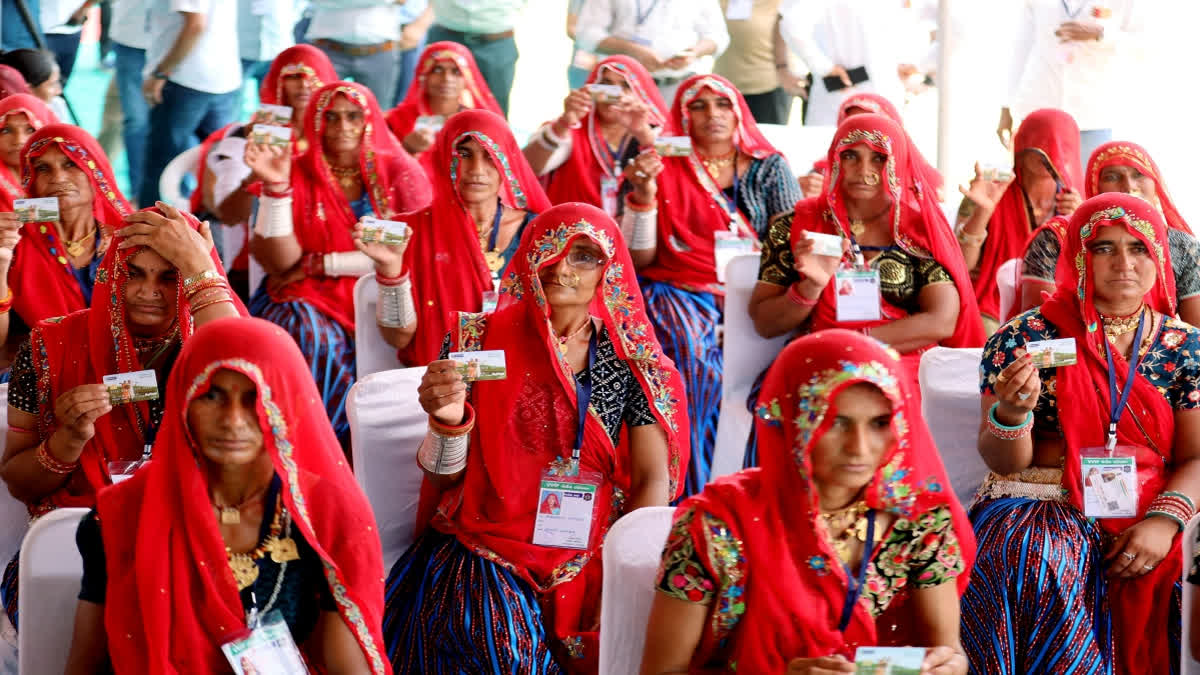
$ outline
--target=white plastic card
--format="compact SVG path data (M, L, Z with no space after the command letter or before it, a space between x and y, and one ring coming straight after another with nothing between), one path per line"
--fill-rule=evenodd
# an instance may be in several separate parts
M1136 447L1118 445L1111 452L1102 447L1082 448L1080 455L1084 516L1091 518L1115 518L1136 517L1138 507L1138 494L1136 452Z
M881 301L880 278L878 270L872 269L840 270L835 276L837 321L844 322L878 321L881 317Z
M842 236L820 233L806 231L805 235L807 239L813 242L813 253L817 255L841 258L843 254L843 240Z
M236 675L305 675L309 673L302 656L286 624L278 610L273 610L265 616L260 624L252 630L247 637L222 644L221 649Z

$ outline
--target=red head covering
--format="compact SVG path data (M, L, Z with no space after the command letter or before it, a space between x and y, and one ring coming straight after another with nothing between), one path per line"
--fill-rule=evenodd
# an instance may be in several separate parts
M537 214L550 209L550 203L504 119L491 112L476 110L457 113L448 119L432 151L434 166L434 199L430 207L405 217L414 233L405 255L405 264L411 277L415 303L420 310L420 324L411 344L399 354L408 365L424 365L437 358L443 339L458 311L480 311L484 292L493 290L492 277L481 248L479 234L456 188L459 160L455 148L462 141L472 137L485 149L500 174L499 199L504 206Z
M600 188L601 180L606 177L615 177L618 182L618 191L623 178L619 168L610 154L597 128L594 109L584 119L579 127L571 131L572 153L567 162L548 176L547 192L552 203L582 202L603 208L603 201ZM667 107L650 73L636 60L624 55L614 55L599 61L586 80L588 85L599 82L606 70L624 79L632 94L648 108L650 125L663 128L668 116Z
M25 93L17 93L0 98L0 127L4 124L7 117L13 114L25 114L31 126L36 130L48 124L57 122L56 116L40 99ZM0 212L10 212L13 208L13 199L25 198L25 193L11 167L0 162Z
M48 438L59 425L54 410L57 398L77 386L99 383L105 375L143 370L143 366L126 320L125 299L129 260L145 248L119 249L115 244L110 246L97 272L91 308L43 323L32 330L30 337L34 370L38 375L38 410L36 431L39 438ZM86 445L79 461L91 491L81 495L60 491L41 504L30 507L34 512L56 507L93 505L95 491L111 483L107 461L141 459L143 447L148 438L146 425L151 421L147 402L118 405L95 423L95 435ZM177 321L171 332L178 331L178 340L186 342L193 333L194 323L183 290L183 278L178 278L176 290ZM210 254L218 274L225 275L214 248ZM182 213L193 229L199 229L199 222L190 214ZM247 312L235 295L233 301L240 314ZM155 207L142 211L160 213Z
M474 383L472 395L477 416L464 480L443 497L434 526L454 535L467 547L505 565L543 594L551 609L548 622L556 636L579 635L590 628L600 586L599 548L608 527L615 519L614 488L629 492L632 461L626 428L617 448L593 411L586 419L581 459L582 470L603 474L605 481L597 493L596 513L588 551L535 546L530 541L538 506L539 478L557 457L569 458L578 422L575 381L550 324L549 307L537 271L562 259L576 239L584 238L599 247L607 259L589 311L608 330L617 356L629 365L666 437L672 496L680 494L689 454L687 417L682 378L660 347L648 320L629 254L614 220L593 206L573 203L556 206L533 220L507 273L499 310L494 315L463 314L454 335L454 350L505 350L509 376L504 380ZM582 636L594 641L595 632Z
M219 646L246 627L243 608L227 558L187 419L188 405L208 390L214 374L226 369L249 377L257 388L257 410L264 446L282 482L282 500L303 537L323 560L323 570L341 617L352 632L373 674L391 673L381 635L384 572L378 531L370 506L345 462L302 354L288 333L264 320L228 317L202 327L184 348L167 383L167 407L153 462L127 481L104 492L97 501L107 561L109 600L104 610L107 634L122 637L109 642L110 659L116 672L163 673L216 673L229 671Z
M440 41L428 45L421 54L416 69L416 78L403 100L387 114L387 124L397 139L403 139L412 132L419 117L434 114L429 104L426 92L426 78L438 61L452 61L462 73L464 85L459 102L459 110L486 110L502 117L504 113L491 92L470 50L456 42ZM432 181L435 173L434 152L426 151L417 156Z
M1128 141L1111 141L1096 148L1089 159L1086 174L1085 198L1090 198L1102 193L1099 187L1100 177L1104 169L1111 166L1126 166L1134 168L1154 181L1157 200L1165 218L1168 227L1190 234L1192 231L1177 209L1169 195L1157 164L1142 146Z
M338 80L336 72L326 53L310 45L301 44L290 47L279 53L272 62L271 67L261 83L259 96L262 103L277 105L286 105L283 91L283 81L286 76L303 75L316 89Z
M1053 174L1064 190L1071 189L1082 192L1083 181L1080 166L1080 140L1078 127L1070 115L1058 109L1041 109L1031 113L1022 122L1013 138L1014 170L1015 178L1008 187L995 208L988 225L988 237L981 252L974 287L980 310L986 316L999 319L999 292L995 275L1003 263L1014 258L1023 258L1026 246L1036 225L1030 222L1028 201L1022 187L1020 157L1027 151L1039 153L1049 164Z
M304 253L322 253L356 251L351 234L358 219L332 173L324 155L323 136L324 114L338 96L343 96L364 111L366 122L360 144L359 163L364 190L376 216L389 220L399 213L419 209L430 202L429 182L415 160L405 152L387 129L377 102L370 90L357 83L335 82L322 87L314 95L305 114L305 138L311 139L309 150L292 162L293 212L296 236ZM308 277L270 291L274 302L303 300L335 320L350 332L354 332L353 289L356 279L352 277Z
M895 643L881 633L863 600L857 604L845 633L836 630L849 583L820 516L818 492L813 480L813 449L837 418L836 397L848 387L861 383L873 385L891 401L894 444L884 452L873 479L864 488L860 496L870 508L913 521L939 506L951 509L959 551L945 550L946 555L962 554L967 572L971 569L976 548L970 523L952 491L940 457L895 352L863 334L838 328L798 338L786 347L769 370L758 402L757 427L761 466L717 480L679 506L681 511L694 507L723 521L742 545L745 575L738 584L744 591L745 612L728 647L721 647L709 621L692 663L699 665L726 649L740 672L760 673L783 672L789 659L843 653L853 658L854 647ZM698 541L710 540L703 519L695 518L690 529ZM965 590L969 577L966 571L957 578L958 592Z
M874 93L859 93L851 96L844 101L840 107L837 122L839 126L850 116L849 111L854 108L858 108L874 114L884 115L903 127L903 120L899 111L891 101L885 97ZM944 186L944 180L940 172L926 160L921 152L909 137L908 144L913 155L915 164L925 188L936 192Z
M1076 339L1079 364L1058 370L1056 381L1059 419L1065 443L1062 483L1072 504L1082 509L1080 456L1083 448L1104 447L1110 404L1106 350L1108 345L1095 304L1092 256L1086 245L1105 226L1122 227L1145 244L1156 262L1156 282L1145 298L1147 305L1164 316L1176 315L1174 274L1170 263L1166 223L1156 208L1141 198L1120 193L1105 193L1085 201L1070 217L1065 245L1056 273L1056 292L1041 306L1042 315L1060 329L1061 337ZM1130 580L1110 579L1108 594L1117 644L1118 672L1169 672L1170 651L1165 633L1146 630L1146 626L1165 625L1169 611L1171 587L1181 576L1178 536L1169 555L1151 572ZM1117 427L1118 444L1136 447L1139 494L1138 517L1097 519L1096 524L1114 536L1141 520L1152 499L1165 489L1168 467L1174 466L1175 414L1169 402L1146 377L1137 374L1129 401ZM1112 351L1117 387L1124 388L1128 362L1117 349Z
M0 65L0 99L16 94L31 94L32 91L22 74L16 69L10 66L4 65Z
M958 245L943 212L937 204L935 195L921 184L919 168L907 136L899 124L882 115L860 114L848 118L837 130L827 156L830 167L830 176L820 197L800 201L797 205L792 228L793 246L803 230L851 237L850 221L841 184L841 152L860 143L888 157L882 182L888 188L892 204L890 215L892 234L895 244L914 257L934 259L946 269L954 280L959 297L960 308L954 334L942 344L953 347L981 346L985 338L969 277ZM810 328L813 332L838 326L857 329L884 324L907 316L907 311L884 303L881 321L847 324L836 320L836 289L829 283L812 314ZM914 383L922 349L905 356Z
M723 294L717 283L714 250L714 232L736 230L740 236L754 238L756 234L748 219L738 211L735 216L736 226L732 226L728 203L722 191L704 167L694 152L686 157L663 157L664 168L658 179L658 242L655 262L641 272L645 278L684 287ZM736 127L733 140L737 150L758 160L779 153L761 133L743 96L732 83L719 75L693 75L680 85L670 112L669 134L691 135L688 104L708 89L733 101Z
M32 326L46 318L61 316L86 308L84 297L61 243L57 228L51 223L28 223L21 229L22 239L15 250L9 281L14 297L14 309L26 324ZM133 210L119 191L109 160L94 139L81 128L66 124L50 123L38 130L28 139L21 156L22 185L30 197L39 197L33 192L32 159L44 154L53 144L75 163L89 179L93 193L93 213L101 230L100 237L108 237L114 228L123 226L123 218Z

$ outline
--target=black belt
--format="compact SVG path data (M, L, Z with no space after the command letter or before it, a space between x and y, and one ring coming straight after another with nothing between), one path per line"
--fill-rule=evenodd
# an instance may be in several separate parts
M657 85L660 86L671 86L680 83L693 75L693 73L688 73L680 76L651 77Z

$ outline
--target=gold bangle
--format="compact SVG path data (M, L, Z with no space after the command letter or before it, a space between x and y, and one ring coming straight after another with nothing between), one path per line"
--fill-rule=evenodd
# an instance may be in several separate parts
M53 473L60 475L68 475L74 472L79 466L78 460L70 463L64 462L56 458L48 451L48 438L38 446L35 456L39 464L45 469Z
M980 246L986 241L988 234L986 231L982 234L978 235L973 235L969 233L963 228L959 228L956 234L958 241L962 244L970 246Z

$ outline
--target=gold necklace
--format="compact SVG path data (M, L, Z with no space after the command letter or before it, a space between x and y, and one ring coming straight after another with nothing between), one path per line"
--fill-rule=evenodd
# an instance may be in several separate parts
M730 166L735 161L738 149L734 148L727 154L714 157L706 157L697 153L708 174L716 181L723 167Z
M490 248L488 238L492 229L490 226L486 227L477 227L480 247L485 259L486 264L490 272L494 275L498 273L504 266L504 260L501 252ZM498 204L497 209L504 208Z
M76 258L84 254L87 250L85 244L90 242L96 237L99 232L99 228L97 227L84 236L76 240L68 240L64 237L62 238L64 246L68 254L72 258Z
M852 234L856 237L861 237L866 231L867 224L875 221L886 213L891 209L891 203L881 211L869 218L864 219L858 218L851 218L850 228Z
M240 591L253 585L259 576L259 569L256 561L267 555L277 564L298 560L299 554L295 540L290 537L290 518L287 523L288 532L284 535L284 509L281 497L276 502L275 513L268 536L253 550L248 553L235 554L227 545L227 561Z
M347 168L330 165L331 172L343 189L350 189L362 182L359 167Z
M866 514L869 509L864 501L858 501L846 507L821 514L831 538L831 544L840 559L847 563L852 561L851 541L865 543L867 535L867 521ZM879 539L878 532L875 539Z
M558 347L561 353L565 356L568 350L568 345L571 340L576 337L592 324L590 315L586 321L576 330L565 336L561 336L555 333L555 337L558 343Z
M1144 310L1144 305L1135 312L1127 316L1121 317L1108 317L1101 314L1101 319L1105 335L1110 338L1116 338L1134 331L1137 327L1139 323Z

